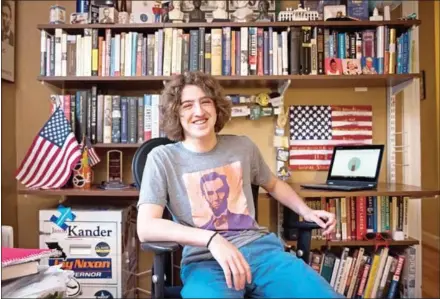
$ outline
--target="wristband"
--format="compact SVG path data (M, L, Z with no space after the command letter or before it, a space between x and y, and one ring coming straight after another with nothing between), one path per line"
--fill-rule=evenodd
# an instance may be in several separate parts
M206 247L209 248L209 246L212 240L218 233L219 232L215 232L210 238L208 242L207 243Z

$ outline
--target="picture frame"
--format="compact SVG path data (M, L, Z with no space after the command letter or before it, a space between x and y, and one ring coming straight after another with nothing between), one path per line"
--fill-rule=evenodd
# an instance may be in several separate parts
M220 1L224 2L226 9L228 6L228 1L226 0L220 0L216 1L208 0L202 0L201 3L200 9L205 12L211 12L217 8L217 2L221 2ZM193 10L194 9L193 2L192 0L184 0L182 1L181 2L181 11L184 12L189 12Z
M421 70L420 75L420 89L420 100L425 100L426 98L426 92L425 81L426 83L425 76L425 70Z
M2 46L2 79L11 82L15 82L15 47L16 43L15 24L15 1L9 0L5 0L1 2L2 12L2 30L1 34Z

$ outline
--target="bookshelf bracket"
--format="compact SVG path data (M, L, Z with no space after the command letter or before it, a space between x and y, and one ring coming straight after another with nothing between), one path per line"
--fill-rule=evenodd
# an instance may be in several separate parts
M284 94L288 89L291 83L291 80L289 79L285 80L280 81L277 89L278 92L282 97Z
M410 79L398 84L391 87L391 94L394 95L395 95L401 92L402 91L412 83L414 79Z

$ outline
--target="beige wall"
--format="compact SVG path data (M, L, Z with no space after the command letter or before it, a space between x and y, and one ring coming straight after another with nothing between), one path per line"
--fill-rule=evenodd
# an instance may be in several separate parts
M7 81L2 81L1 85L2 89L1 99L2 103L1 116L2 128L1 133L2 149L1 162L2 166L1 173L1 187L2 209L2 225L11 225L17 232L17 194L16 190L17 186L14 176L16 164L16 124L15 113L16 109L15 84Z
M438 31L435 35L435 20L440 18L438 11L435 15L435 1L421 1L419 4L419 13L420 17L423 21L420 27L420 45L420 70L425 70L426 75L426 99L421 102L421 140L422 186L428 188L439 188L439 159L439 134L440 129L437 122L439 117L440 111L436 97L439 87L439 77L436 78L436 65L438 68L439 63L432 63L436 60L435 51L435 42L439 40ZM440 235L440 223L439 219L440 211L440 207L438 198L430 198L422 200L422 229L424 232L424 241L431 243L435 240L438 245L438 239L432 239Z

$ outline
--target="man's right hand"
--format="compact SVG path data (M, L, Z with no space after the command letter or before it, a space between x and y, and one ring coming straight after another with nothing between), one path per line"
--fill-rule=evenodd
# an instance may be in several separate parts
M236 290L244 289L246 282L251 284L251 270L249 265L240 251L231 243L223 237L220 234L215 235L210 243L208 248L214 257L223 269L226 281L229 288L235 287ZM231 283L233 278L233 284Z

